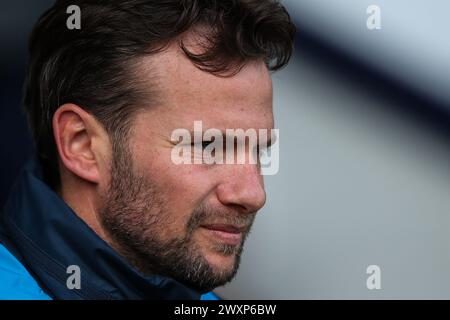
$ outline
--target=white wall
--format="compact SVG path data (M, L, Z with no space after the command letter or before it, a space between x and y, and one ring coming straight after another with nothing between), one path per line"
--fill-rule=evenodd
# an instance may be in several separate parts
M332 0L283 0L300 28L307 30L335 47L340 49L374 67L411 87L416 91L430 96L447 104L450 111L450 21L448 17L450 9L450 1L446 0ZM366 11L369 5L376 5L380 8L381 30L367 30L366 21L369 16Z

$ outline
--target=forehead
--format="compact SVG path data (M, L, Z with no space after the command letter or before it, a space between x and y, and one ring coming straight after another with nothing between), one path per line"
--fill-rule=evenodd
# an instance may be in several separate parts
M203 121L204 128L217 128L223 130L227 128L267 128L273 128L272 97L272 83L269 71L263 61L253 61L248 63L235 75L228 77L221 77L201 70L194 65L176 45L172 45L165 51L144 59L140 65L154 74L153 81L157 81L158 101L158 106L151 108L152 113L172 128L179 127L192 127L194 121L199 120Z

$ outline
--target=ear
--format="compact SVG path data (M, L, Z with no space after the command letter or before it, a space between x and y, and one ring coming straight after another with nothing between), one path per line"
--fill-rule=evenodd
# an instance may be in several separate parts
M94 183L99 183L100 179L100 171L101 160L104 159L102 152L102 143L104 148L105 143L108 139L106 132L94 117L78 106L74 104L64 104L58 108L53 117L53 131L59 156L61 161L66 168L75 175L84 180Z

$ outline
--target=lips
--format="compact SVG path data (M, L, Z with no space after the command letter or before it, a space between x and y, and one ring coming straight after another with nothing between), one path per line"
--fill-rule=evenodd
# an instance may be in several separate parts
M233 225L219 224L211 224L207 225L205 225L201 226L203 227L210 230L220 231L230 233L236 234L241 233L243 232L245 228L243 227Z
M242 235L246 227L242 227L233 225L219 224L202 225L202 227L208 232L209 236L213 237L217 241L230 245L238 245L241 243Z

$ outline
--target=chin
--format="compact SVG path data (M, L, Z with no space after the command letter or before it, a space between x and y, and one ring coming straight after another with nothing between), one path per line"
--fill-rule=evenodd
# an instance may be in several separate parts
M221 272L234 269L236 262L236 256L235 254L227 255L210 250L209 251L209 252L205 254L205 258L208 262L211 267L212 268L216 271Z
M219 250L221 248L213 245L218 243L204 242L202 246L198 245L196 246L198 254L200 253L204 268L205 273L202 274L200 278L190 279L186 284L196 289L201 292L207 292L217 287L222 286L231 281L236 275L240 259L239 253L232 253L228 252L225 254Z

